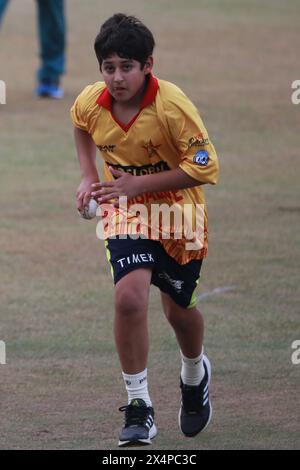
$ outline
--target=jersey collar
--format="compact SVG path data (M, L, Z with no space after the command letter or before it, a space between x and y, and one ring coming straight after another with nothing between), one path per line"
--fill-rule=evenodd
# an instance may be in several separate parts
M151 104L152 104L156 97L157 92L159 87L157 78L150 73L149 81L147 87L146 91L140 106L140 111ZM101 93L96 101L98 105L106 109L112 113L112 105L113 99L107 87Z

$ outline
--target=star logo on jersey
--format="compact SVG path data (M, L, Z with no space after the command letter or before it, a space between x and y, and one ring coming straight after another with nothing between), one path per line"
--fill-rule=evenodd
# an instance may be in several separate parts
M142 146L148 153L150 160L154 161L158 161L157 156L159 159L159 155L157 150L161 145L162 144L156 145L153 144L151 139L150 138L149 142Z

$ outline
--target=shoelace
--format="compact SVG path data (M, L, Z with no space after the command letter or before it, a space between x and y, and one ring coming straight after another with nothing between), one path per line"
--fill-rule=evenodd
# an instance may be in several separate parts
M125 410L125 427L136 425L144 425L148 415L148 411L147 408L143 407L132 406L131 404L127 405L126 405L119 408L119 411L124 412Z
M201 411L203 407L203 390L198 387L190 387L186 385L181 385L181 387L183 391L182 398L182 402L184 410L188 413L193 413Z

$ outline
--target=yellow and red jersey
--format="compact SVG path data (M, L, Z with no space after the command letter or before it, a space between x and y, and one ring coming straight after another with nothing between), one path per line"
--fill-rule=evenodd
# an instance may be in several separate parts
M207 132L195 106L178 87L173 84L150 75L146 91L138 113L126 127L113 116L112 107L112 98L104 82L98 82L85 88L77 98L71 110L71 117L74 125L90 134L104 159L104 176L106 181L114 180L108 168L110 166L137 175L152 174L162 171L166 171L180 167L186 173L203 184L216 184L218 177L218 160L214 147L209 138ZM152 193L144 193L128 201L129 209L135 204L144 204L148 209L149 217L145 224L151 225L151 204L165 204L182 208L186 205L192 206L192 230L196 230L196 205L202 205L204 217L204 236L201 249L186 249L187 238L176 239L173 235L175 225L171 225L171 236L166 239L162 236L163 226L159 228L159 239L170 256L182 265L193 259L201 259L207 255L207 217L203 187L200 185L192 188ZM120 215L119 210L115 208L114 217ZM153 238L149 230L149 238Z

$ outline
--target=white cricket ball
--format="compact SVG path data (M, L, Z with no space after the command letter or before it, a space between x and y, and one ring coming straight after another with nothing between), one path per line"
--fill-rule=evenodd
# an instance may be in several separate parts
M93 219L96 215L97 210L98 206L97 202L93 199L90 199L89 204L84 207L83 211L80 211L78 210L79 215L83 218L87 220Z

